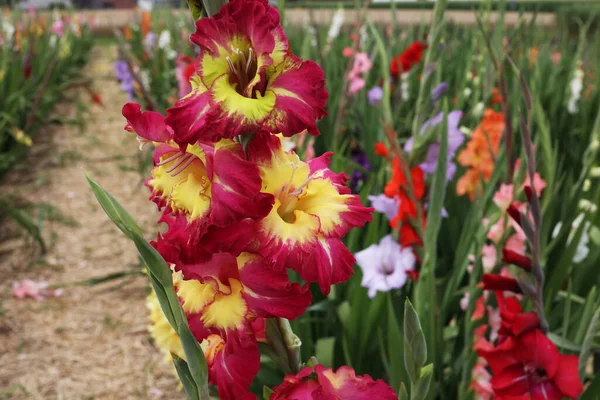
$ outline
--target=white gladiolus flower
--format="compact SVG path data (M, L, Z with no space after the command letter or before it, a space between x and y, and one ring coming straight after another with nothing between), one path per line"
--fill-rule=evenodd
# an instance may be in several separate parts
M400 87L401 93L401 98L404 102L405 101L409 100L410 96L408 79L410 74L411 73L407 72L401 74L401 83Z
M171 36L170 31L166 30L163 30L160 35L159 37L158 44L159 48L163 49L170 48L171 40Z
M573 263L580 263L585 260L588 255L590 250L588 246L590 239L589 233L591 225L590 221L585 221L582 233L581 234L579 242L577 245L576 252L573 258ZM570 244L579 227L583 221L585 214L581 213L576 217L571 226L571 229L567 240L567 244ZM553 230L552 235L553 238L559 235L562 225L560 221Z
M568 103L568 113L574 114L578 112L579 108L578 103L580 99L583 86L583 81L584 73L581 69L577 69L569 85L571 93Z
M339 8L333 16L329 31L328 32L328 42L332 41L339 36L341 28L344 22L344 12L343 8Z

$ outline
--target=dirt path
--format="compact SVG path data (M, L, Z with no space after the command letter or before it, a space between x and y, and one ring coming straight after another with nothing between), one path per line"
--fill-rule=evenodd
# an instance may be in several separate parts
M146 328L148 322L145 298L148 292L147 278L141 276L90 287L66 287L62 296L41 301L14 299L11 294L11 283L24 279L54 283L77 281L121 271L138 262L134 247L110 222L97 203L84 177L84 170L109 191L126 207L149 234L155 231L156 210L148 200L147 188L139 186L142 175L132 170L139 164L136 138L123 131L124 119L119 112L126 99L114 78L112 67L116 54L115 47L96 47L87 71L104 102L104 108L92 103L84 92L79 92L80 100L88 105L87 127L82 130L71 124L48 128L37 136L29 160L30 172L13 171L6 179L0 191L18 192L23 199L32 203L47 203L59 210L62 215L44 223L43 234L50 246L43 258L24 245L23 237L6 239L16 229L7 223L0 226L0 399L125 399L182 398L169 366L163 364L162 357L149 339ZM57 115L72 119L76 114L76 104L72 103L57 106Z

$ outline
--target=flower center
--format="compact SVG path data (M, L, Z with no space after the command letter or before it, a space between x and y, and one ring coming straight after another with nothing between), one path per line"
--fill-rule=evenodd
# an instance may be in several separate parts
M297 167L298 166L293 166L292 175L291 173L290 179L287 185L282 187L279 197L281 204L277 210L280 217L287 223L293 224L296 220L294 212L298 207L299 196L303 193L305 188L314 176L314 174L309 175L305 182L297 188L292 189L292 184Z
M527 364L524 366L524 370L527 375L533 382L538 383L542 382L548 379L545 370L542 369L535 365L531 364Z
M250 81L255 77L257 70L257 62L256 55L253 48L249 47L247 55L241 50L237 48L233 48L233 52L238 55L237 60L232 60L228 55L226 58L229 68L230 73L229 75L231 84L235 86L238 93L247 97L249 97L246 90Z
M173 155L163 160L156 165L158 166L162 166L172 162L174 163L165 171L173 177L177 176L179 174L187 168L197 157L191 153L178 151Z
M379 270L380 274L387 276L391 275L394 271L394 268L390 266L386 263L382 263Z

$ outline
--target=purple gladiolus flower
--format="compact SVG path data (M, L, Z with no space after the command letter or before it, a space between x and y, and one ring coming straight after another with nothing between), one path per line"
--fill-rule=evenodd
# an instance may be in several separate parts
M374 298L378 291L382 291L386 292L392 289L398 289L404 286L408 277L407 271L413 270L416 262L416 257L410 247L402 248L399 243L394 240L391 235L386 235L378 244L374 244L363 250L355 254L357 262L362 271L363 275L361 286L368 288L368 294L370 298Z
M447 90L448 89L448 85L446 82L442 82L434 88L431 93L432 103L436 103Z
M350 159L355 163L361 166L365 170L370 171L371 167L367 157L366 153L359 148L356 147L352 149ZM359 182L364 181L367 177L364 171L359 169L355 169L352 173L349 185L353 190L357 189Z
M456 172L456 166L452 161L458 149L464 141L464 136L458 126L462 115L462 111L453 111L448 114L448 163L446 176L448 181L452 180ZM440 145L438 141L429 145L425 160L419 165L425 173L430 174L434 173L436 169ZM419 134L424 134L428 128L432 128L443 122L444 115L443 112L437 115L433 118L425 122ZM411 152L414 140L411 137L406 143L404 148L406 152Z
M115 74L121 85L121 89L128 94L129 101L133 101L134 91L134 80L132 75L129 69L127 62L122 60L117 60L114 65Z
M383 194L374 196L369 194L368 198L372 206L377 212L384 213L388 219L388 220L392 220L398 213L400 202L400 200L396 198L390 198Z
M152 33L151 31L147 33L145 38L144 39L144 46L147 48L154 48L156 44L157 40L157 36L153 31Z
M368 96L368 100L370 105L373 106L379 103L381 100L383 96L383 90L380 86L375 86L369 90L367 94Z

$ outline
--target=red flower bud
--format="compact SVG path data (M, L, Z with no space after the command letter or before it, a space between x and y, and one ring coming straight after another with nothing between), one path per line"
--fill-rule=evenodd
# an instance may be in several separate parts
M378 155L382 156L386 158L388 157L388 150L384 143L380 142L376 142L378 143L375 143L375 154Z
M511 218L520 225L521 223L521 213L515 204L513 203L508 207L507 211Z
M525 185L524 188L525 193L527 198L529 202L531 202L534 196L532 188L530 185Z
M531 272L532 266L532 260L528 257L520 254L514 251L504 248L502 249L503 255L502 262L509 263L517 266L527 271L527 272Z
M523 293L516 279L494 274L484 274L482 279L483 283L483 290L489 290L510 291L516 293Z

